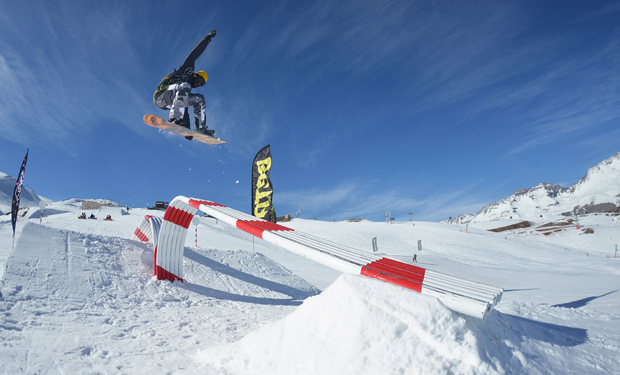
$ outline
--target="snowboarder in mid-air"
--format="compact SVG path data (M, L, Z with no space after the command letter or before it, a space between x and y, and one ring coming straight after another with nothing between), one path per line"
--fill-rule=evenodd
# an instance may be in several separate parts
M190 129L190 119L188 108L193 106L194 110L195 127L195 131L211 136L216 132L213 130L207 130L205 110L205 100L203 95L191 93L191 89L205 85L207 78L206 72L202 71L194 72L195 66L195 62L201 55L216 34L216 30L213 30L196 46L185 60L179 69L174 71L166 76L160 83L155 92L153 98L154 103L161 109L169 110L169 121ZM188 136L187 139L191 140L194 137Z

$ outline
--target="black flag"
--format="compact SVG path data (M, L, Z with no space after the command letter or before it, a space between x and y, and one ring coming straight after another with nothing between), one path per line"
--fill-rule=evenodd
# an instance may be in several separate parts
M272 160L270 150L270 145L267 145L257 153L253 162L252 169L252 193L251 197L252 215L274 223L276 222L276 214L272 203L273 193L273 188L270 179L270 171L272 164Z
M12 205L12 217L13 237L15 233L16 224L19 207L21 195L24 176L28 155L28 149L22 164L15 186L13 194Z

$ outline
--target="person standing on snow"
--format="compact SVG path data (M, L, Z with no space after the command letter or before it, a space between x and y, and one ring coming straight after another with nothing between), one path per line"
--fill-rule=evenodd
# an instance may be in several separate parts
M208 135L213 136L215 132L214 130L207 130L205 110L205 100L203 95L191 93L191 89L205 85L207 80L207 76L205 72L201 71L194 73L195 66L195 62L201 55L216 34L216 30L213 30L196 46L185 60L179 69L174 71L166 76L159 84L154 94L153 99L154 103L161 109L169 110L169 121L190 129L190 121L188 107L194 106L195 131ZM192 140L191 136L186 138Z

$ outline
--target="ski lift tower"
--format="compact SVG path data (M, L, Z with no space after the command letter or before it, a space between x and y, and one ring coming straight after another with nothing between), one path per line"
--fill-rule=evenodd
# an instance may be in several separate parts
M412 211L408 212L408 214L410 217L410 223L412 220L412 212L410 212Z
M579 230L580 226L579 223L579 219L578 215L579 216L576 209L574 209L573 211L575 218L576 222L576 226Z

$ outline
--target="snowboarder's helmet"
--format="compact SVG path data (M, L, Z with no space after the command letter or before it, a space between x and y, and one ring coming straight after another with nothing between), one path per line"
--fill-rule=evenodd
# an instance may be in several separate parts
M198 71L194 76L194 79L196 83L197 86L201 86L205 84L207 80L207 76L206 72L202 71Z

